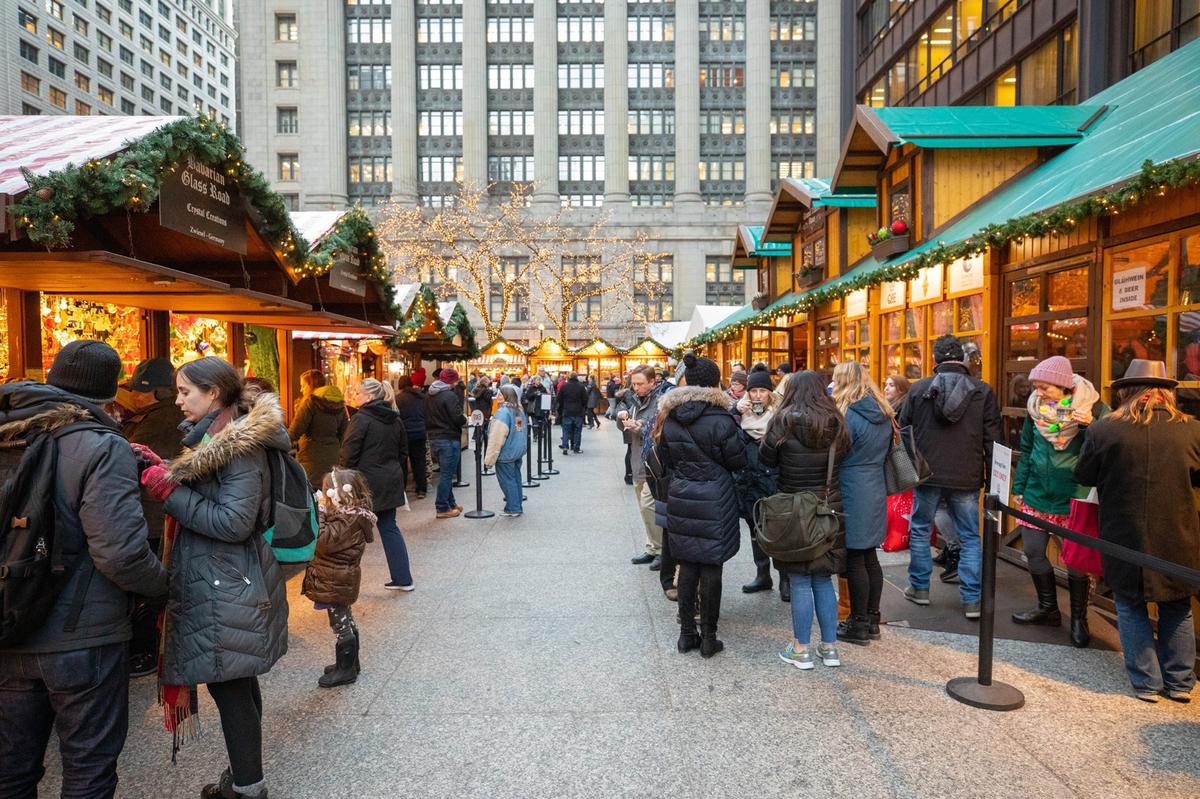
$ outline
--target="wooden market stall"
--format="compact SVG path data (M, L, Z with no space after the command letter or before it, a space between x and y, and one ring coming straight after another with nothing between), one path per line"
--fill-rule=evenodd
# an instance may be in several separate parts
M491 375L498 374L517 375L526 373L529 369L528 349L503 337L497 337L483 347L479 355L467 364L469 370L482 372Z
M621 370L624 373L639 365L650 365L663 368L667 368L670 358L670 351L663 345L651 338L647 337L638 342L622 353Z
M550 374L569 373L574 367L574 356L571 350L553 337L548 337L541 340L538 345L529 349L528 354L529 369L534 372L544 369Z
M611 375L620 375L622 351L602 338L598 337L587 344L580 347L573 352L573 370L584 375L594 375L601 383Z
M465 371L468 361L478 356L480 352L474 330L462 305L454 301L438 301L432 287L421 283L416 289L404 315L404 321L396 329L395 348L407 354L409 368L424 367L430 376L438 369L451 366L461 373Z

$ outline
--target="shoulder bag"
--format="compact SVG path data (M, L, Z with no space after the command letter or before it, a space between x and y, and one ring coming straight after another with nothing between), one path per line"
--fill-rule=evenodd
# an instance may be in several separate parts
M777 493L759 500L753 505L758 545L771 557L783 562L794 563L810 562L824 555L832 549L839 535L841 526L838 515L829 504L835 460L836 441L829 449L824 491L801 491L793 493Z
M893 437L884 464L884 472L887 495L895 495L911 490L929 479L932 475L931 469L916 447L911 427L900 428L893 419Z

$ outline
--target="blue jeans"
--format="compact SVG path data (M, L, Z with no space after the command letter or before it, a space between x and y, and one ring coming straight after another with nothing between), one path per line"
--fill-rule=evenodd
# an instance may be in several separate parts
M577 451L581 449L581 442L583 423L583 417L579 416L564 416L562 419L562 439L561 448Z
M413 581L411 574L409 558L404 540L396 521L396 508L377 512L377 525L388 565L391 582L403 586L411 585Z
M523 513L522 499L521 458L513 461L495 463L495 470L498 482L505 498L504 512L511 513Z
M831 575L811 575L789 574L791 607L794 636L797 642L806 645L810 642L813 616L815 611L823 643L832 644L836 642L836 631L838 620L838 606Z
M435 506L437 512L444 512L455 508L457 504L453 492L453 486L461 454L461 443L457 440L434 439L430 441L431 450L438 464L440 469L436 493Z
M43 763L52 728L57 731L62 762L62 796L77 799L113 798L118 783L117 762L125 743L128 729L128 644L117 644L48 654L0 654L0 797L36 797L37 785L45 772Z
M919 485L914 491L914 503L910 525L910 562L908 571L909 581L913 588L923 590L929 589L932 564L930 541L932 522L940 502L945 500L959 538L961 554L958 569L961 602L965 604L980 601L980 581L982 561L981 541L979 533L979 490L963 490Z
M1196 654L1196 642L1189 599L1158 603L1158 635L1156 639L1152 629L1145 601L1114 595L1118 616L1118 632L1124 654L1125 666L1133 689L1157 692L1164 690L1190 692L1197 679L1193 667Z

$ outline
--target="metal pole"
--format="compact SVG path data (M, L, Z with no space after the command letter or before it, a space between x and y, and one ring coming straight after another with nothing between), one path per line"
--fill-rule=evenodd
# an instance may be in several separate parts
M533 478L540 481L548 479L548 475L545 474L543 469L544 455L544 425L541 421L534 425L533 430L537 440L537 475Z
M532 471L532 453L533 435L526 419L527 449L525 461L526 469L526 479L522 486L524 488L534 488L540 485L533 476Z
M984 503L984 521L982 563L981 608L978 669L976 678L967 677L953 678L947 683L946 690L951 697L965 704L983 709L1005 711L1018 709L1024 705L1025 700L1022 692L1010 685L992 680L993 665L996 561L998 556L998 544L1003 526L1003 516L997 495L987 494Z
M456 488L470 487L470 483L464 482L462 479L462 460L461 453L456 469L455 481L452 485Z
M553 468L553 452L554 448L552 439L553 433L553 425L548 415L547 418L547 433L546 437L547 463L546 475L558 475L560 472Z
M475 446L476 508L463 514L465 518L478 519L490 518L496 514L492 511L482 509L482 471L483 449L483 432L482 425L476 427L474 436Z

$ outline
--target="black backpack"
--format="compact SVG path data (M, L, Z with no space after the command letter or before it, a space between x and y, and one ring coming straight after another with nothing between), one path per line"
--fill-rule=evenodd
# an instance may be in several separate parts
M58 451L57 440L65 434L85 429L113 432L95 422L66 425L52 432L33 430L25 438L0 441L0 602L0 648L16 644L40 628L51 613L67 581L68 575L60 538L57 534L54 502ZM92 561L87 559L88 574L82 575L63 632L72 632L77 624L92 575Z
M269 448L266 452L271 483L272 498L270 515L264 535L266 541L272 548L277 560L283 563L295 563L310 561L315 551L318 520L315 505L307 475L303 468L291 453Z

